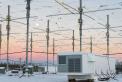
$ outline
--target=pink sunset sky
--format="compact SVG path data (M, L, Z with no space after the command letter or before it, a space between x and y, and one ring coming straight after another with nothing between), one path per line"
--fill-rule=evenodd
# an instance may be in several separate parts
M38 33L33 33L33 60L36 61L43 61L47 58L45 53L34 53L37 52L46 52L46 35L47 21L49 18L50 22L50 30L56 32L51 32L50 35L50 43L49 52L52 53L52 48L53 38L55 38L55 45L57 45L55 49L56 53L63 51L72 51L72 30L75 30L75 51L79 51L79 26L78 22L79 16L78 14L74 15L57 16L51 17L47 17L48 15L52 15L66 13L70 13L58 4L53 0L32 0L31 5L31 16L37 16L35 17L30 19L30 32L36 32ZM97 23L101 23L105 25L106 25L106 15L110 15L110 27L113 27L122 26L121 21L122 21L122 17L121 12L122 14L122 9L118 9L120 10L101 11L97 12L87 13L86 14L91 17L95 19L93 20L83 15L83 44L87 44L88 45L83 45L83 52L90 52L90 45L89 45L91 35L93 38L93 53L100 54L105 54L106 52L106 29L95 30L91 29L87 30L84 29L91 28L106 28ZM12 59L16 60L20 58L24 58L22 59L25 60L25 52L26 30L26 26L19 23L14 23L16 22L11 21L10 42L10 48L9 52L14 54L9 54L10 59ZM25 17L26 15L26 11L25 6L26 8L26 2L23 1L25 0L1 0L0 3L0 14L1 20L7 16L7 5L11 5L11 19ZM97 10L107 9L116 8L122 8L121 0L93 0L83 0L83 8L84 12L88 11ZM121 29L122 27L118 28L111 28L110 33L110 37L114 37L110 39L110 52L111 54L116 53L121 53L122 46L122 36ZM6 21L2 22L0 22L2 25L2 34L3 32L2 41L2 59L6 59ZM71 6L76 9L78 9L79 5L79 0L64 0L64 4L65 3ZM27 24L26 23L26 19L20 19L15 21L19 22ZM112 56L116 57L118 59L122 58L121 54L117 54ZM54 31L56 30L68 30L66 31ZM52 60L52 54L50 54L50 60ZM77 12L71 9L72 12L76 13ZM15 52L23 52L21 53L13 53Z

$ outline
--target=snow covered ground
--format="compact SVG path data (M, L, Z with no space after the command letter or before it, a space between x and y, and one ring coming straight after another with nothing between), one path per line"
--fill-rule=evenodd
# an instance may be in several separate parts
M0 82L68 82L67 76L63 74L41 74L37 73L39 74L33 74L35 75L28 77L29 76L25 76L21 78L18 77L20 76L12 76L4 75L0 75ZM117 78L117 80L111 80L108 82L122 82L122 75L118 75Z
M0 82L67 82L67 78L64 74L64 76L62 75L48 74L49 75L45 74L33 74L35 75L28 77L29 76L25 76L21 78L18 77L20 76L12 76L4 75L0 75Z

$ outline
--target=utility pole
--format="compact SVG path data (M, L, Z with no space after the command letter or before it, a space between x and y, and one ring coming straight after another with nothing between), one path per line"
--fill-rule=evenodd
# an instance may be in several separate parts
M93 41L91 40L93 40L91 35L90 40L90 51L92 54L93 50Z
M55 72L56 74L56 69L55 58L55 39L53 37L53 65L55 68Z
M74 50L75 46L75 38L74 31L73 29L73 33L72 40L73 40L72 44L73 48L73 53L75 49Z
M56 64L54 63L55 61L54 62L55 58L55 39L53 37L53 66Z
M82 17L83 11L82 4L82 0L80 0L80 6L79 11L80 17L79 22L80 26L79 30L80 34L80 51L82 51L82 22L83 24Z
M2 41L2 27L0 23L0 61L1 59L1 53Z
M31 0L25 0L27 1L26 8L27 12L26 13L27 25L26 40L26 68L28 65L28 45L29 41L28 43L29 39L29 25L30 13L30 4Z
M48 59L49 53L48 55L49 49L49 31L50 31L49 27L49 23L50 21L48 19L47 24L47 31L46 29L47 33L47 38L46 36L47 40L47 72L48 74L48 69L49 57Z
M107 53L108 57L106 58L108 58L108 62L109 70L110 72L110 68L109 55L109 37L110 39L109 32L110 27L109 22L109 15L107 15L107 34L106 32L107 40Z
M33 48L33 33L31 31L31 45L30 43L31 51L30 62L31 66L32 64L32 60Z
M106 32L107 40L107 55L109 55L109 28L110 30L109 25L109 15L107 15L107 34Z
M8 72L9 68L9 42L10 30L10 19L11 21L10 16L10 6L8 4L8 9L7 22L6 31L7 29L7 65L6 69Z

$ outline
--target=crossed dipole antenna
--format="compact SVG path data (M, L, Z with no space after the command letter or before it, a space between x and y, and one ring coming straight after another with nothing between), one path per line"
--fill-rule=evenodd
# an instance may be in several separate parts
M68 15L72 15L79 14L80 15L79 19L79 23L80 27L79 26L79 31L80 35L79 33L80 37L80 51L82 51L82 29L83 31L82 24L83 24L82 17L83 15L91 19L96 22L97 22L97 24L101 25L102 26L107 27L105 25L101 23L96 21L94 18L86 14L87 13L99 12L102 11L100 12L105 11L117 10L122 9L122 8L109 8L105 9L93 10L84 12L83 10L82 1L83 0L79 0L80 4L80 5L79 9L76 9L69 5L63 2L61 2L57 0L54 1L57 3L69 12L71 13L56 14L54 15L49 15L46 17L60 16ZM76 12L71 11L74 10ZM72 9L73 10L71 10L71 9ZM111 30L112 30L112 29L111 28ZM114 31L114 30L113 29L113 31Z

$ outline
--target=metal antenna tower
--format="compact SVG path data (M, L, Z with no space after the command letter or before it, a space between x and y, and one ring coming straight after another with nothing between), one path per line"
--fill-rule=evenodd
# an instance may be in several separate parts
M49 56L48 58L49 54L49 31L50 31L49 27L49 23L50 21L48 19L47 24L47 31L46 29L47 33L47 38L46 36L47 40L47 74L49 72L48 69L48 68L49 64L48 66L49 60Z
M30 62L31 66L32 64L32 60L33 48L33 33L31 31L31 45L30 43L31 51Z
M0 23L0 61L1 59L1 53L2 41L2 27Z
M92 54L93 50L93 39L91 35L90 40L90 51Z
M72 38L73 42L72 41L73 51L74 53L75 49L75 36L74 31L73 29L73 34Z
M53 67L55 64L55 39L53 37Z
M27 22L27 26L26 39L26 66L28 66L28 47L29 35L29 25L30 13L30 4L31 0L25 0L27 1L26 8L27 11L26 16Z
M108 58L107 56L109 69L110 72L110 67L109 56L110 52L109 47L109 42L110 36L109 31L110 27L109 22L109 15L107 15L107 34L106 32L107 40L107 52Z
M9 68L9 42L10 30L10 19L11 21L10 16L10 6L8 4L8 9L7 22L6 31L7 29L7 64L6 69L8 72Z
M80 51L82 51L82 22L83 24L82 17L83 11L82 4L82 0L80 0L80 6L79 11L80 17L79 22L80 26L79 30L80 34Z

